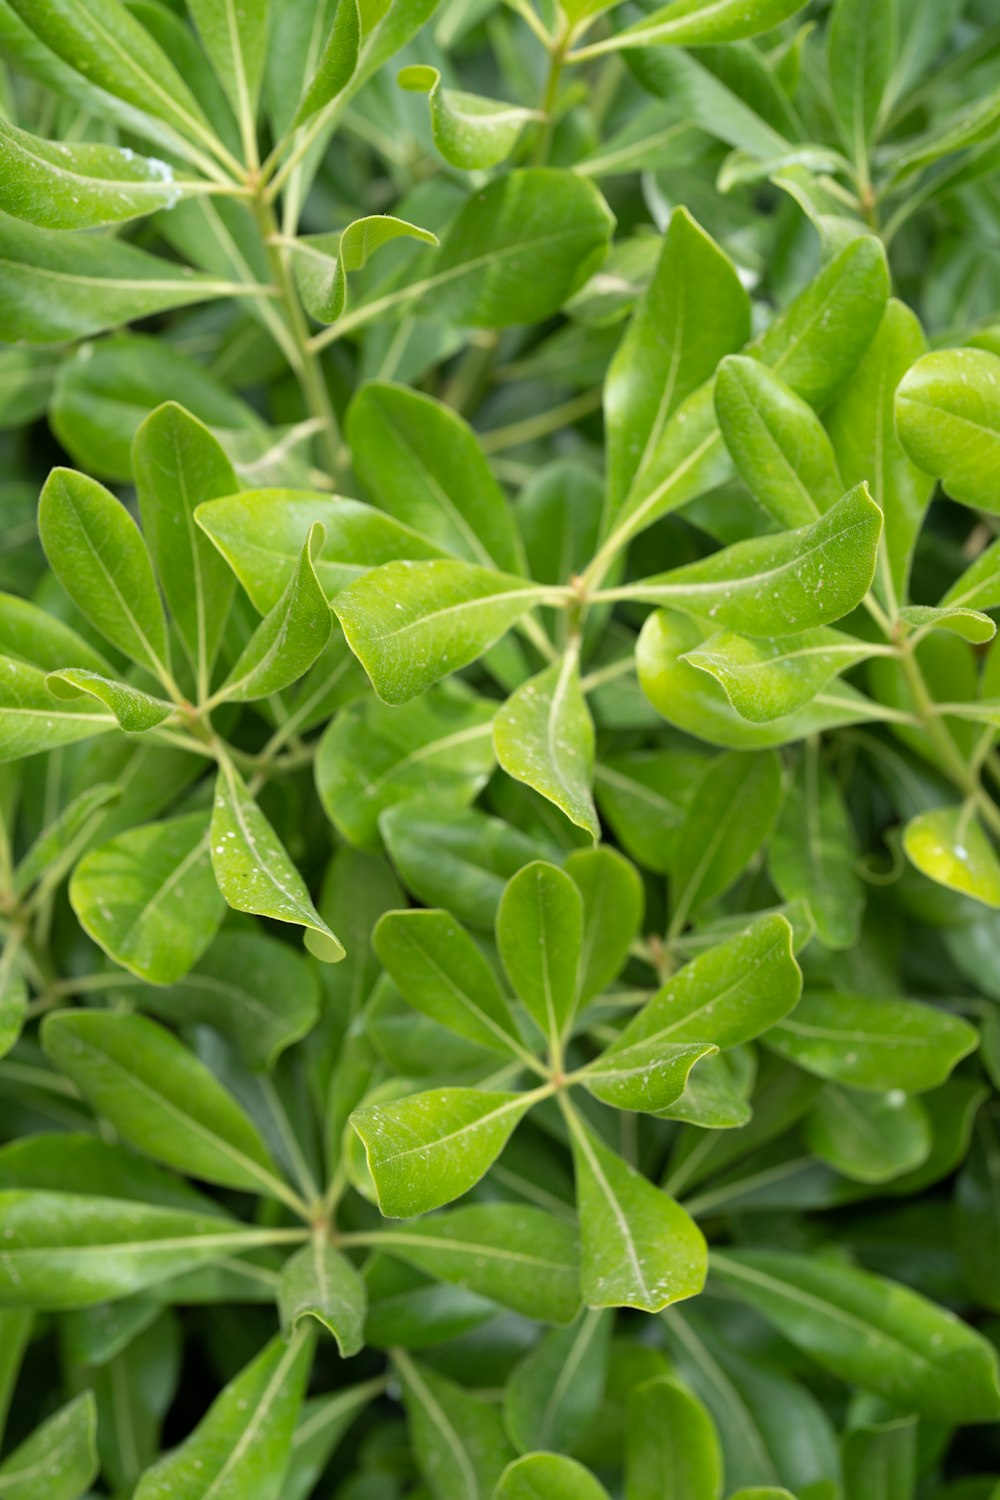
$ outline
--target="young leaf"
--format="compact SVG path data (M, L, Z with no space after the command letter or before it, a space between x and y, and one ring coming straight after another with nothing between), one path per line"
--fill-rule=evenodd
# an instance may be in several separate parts
M277 1337L223 1389L199 1424L181 1446L165 1456L143 1474L135 1491L135 1500L236 1500L236 1496L253 1494L256 1500L280 1500L294 1433L312 1361L312 1340L301 1331L288 1346Z
M591 1307L626 1306L652 1313L700 1292L704 1284L708 1255L702 1233L681 1207L607 1147L572 1111L569 1116L577 1188L581 1238L581 1284L585 1303Z
M1000 356L983 349L936 350L919 358L899 381L895 397L896 428L905 452L923 471L940 478L944 490L956 501L994 513L1000 509L994 478L1000 447Z
M856 869L857 858L855 829L836 781L822 762L810 744L796 765L769 848L769 870L779 892L786 901L803 899L808 903L821 941L830 948L851 948L857 940L864 903L864 890Z
M554 1453L539 1452L526 1455L507 1465L494 1491L494 1500L608 1500L608 1493L593 1475L574 1459Z
M266 1148L255 1127L203 1063L167 1030L142 1016L92 1011L50 1015L42 1031L46 1053L64 1074L71 1078L91 1105L111 1122L124 1139L151 1157L202 1179L246 1190L272 1192L276 1176Z
M40 495L38 518L39 534L51 567L71 598L105 638L140 665L160 675L169 670L169 650L165 617L149 553L139 530L121 503L99 483L69 469L54 469Z
M607 521L612 520L634 481L641 478L657 447L668 418L678 406L714 373L720 358L745 344L750 334L749 299L730 260L682 206L674 210L652 279L609 366L604 396L608 443Z
M182 407L168 402L148 416L136 433L133 448L133 467L144 533L177 630L205 692L232 600L235 584L228 567L194 521L197 507L218 497L233 494L240 488L231 464L209 429Z
M435 1500L492 1500L498 1479L513 1454L503 1432L500 1416L491 1405L470 1395L449 1380L414 1361L400 1350L395 1351L394 1360L402 1381L412 1446L421 1472Z
M412 1096L394 1103L368 1105L354 1111L350 1121L364 1145L368 1163L378 1194L379 1207L384 1217L403 1218L428 1212L461 1196L477 1183L502 1150L520 1119L537 1099L535 1094L504 1093L464 1088L446 1088Z
M765 365L747 356L729 355L719 367L715 385L715 406L722 436L739 473L756 499L783 527L806 526L834 505L844 491L830 439L812 408Z
M538 861L525 866L509 881L499 906L496 930L498 948L509 979L557 1057L561 1051L561 1039L572 1019L576 1007L583 936L583 903L578 889L570 877L554 865Z
M201 812L130 829L85 855L73 874L69 892L74 911L85 930L113 960L152 984L171 984L184 976L212 941L225 911L213 878L205 814Z
M340 94L351 80L357 68L361 38L362 18L358 0L339 0L333 18L330 30L316 69L306 89L295 117L295 124L303 124Z
M660 1114L682 1097L689 1084L691 1070L702 1058L714 1055L719 1049L709 1042L667 1044L655 1038L625 1046L615 1044L580 1073L579 1080L594 1097L615 1108Z
M441 1024L483 1046L506 1053L519 1050L520 1042L515 1022L494 973L474 941L447 912L430 910L389 911L378 923L371 937L376 953L405 998L414 1007Z
M515 573L523 572L523 554L509 506L487 463L476 434L455 412L426 394L393 384L371 382L362 387L349 408L347 431L355 467L363 485L381 509L445 549L474 563Z
M174 705L129 685L80 668L67 668L47 675L46 683L50 692L57 700L74 700L82 697L95 699L109 709L122 730L130 734L141 734L163 723L174 711Z
M783 789L780 761L771 751L749 755L736 753L720 756L710 762L694 789L676 840L672 871L671 894L675 924L678 930L685 917L726 891L770 834L781 805Z
M399 708L390 708L370 698L351 706L332 719L319 744L315 765L316 788L329 818L342 835L361 848L377 851L383 846L378 821L385 811L401 803L432 801L438 807L463 808L477 796L495 766L491 737L495 704L442 686Z
M713 1252L711 1273L763 1315L791 1342L841 1379L863 1386L904 1410L915 1410L936 1421L994 1421L1000 1411L996 1355L989 1343L954 1316L900 1285L830 1259L773 1251Z
M332 629L330 607L315 571L315 558L322 546L323 528L320 522L311 527L302 549L298 566L290 579L282 596L256 629L215 696L220 701L246 702L269 696L286 688L303 676L324 649Z
M317 321L328 324L336 321L344 312L347 302L349 272L362 270L372 255L384 245L400 238L408 238L435 246L440 242L433 233L392 215L380 214L355 220L339 233L298 237L291 244L296 282L306 310ZM346 0L346 8L353 5L353 0Z
M573 824L586 830L596 842L601 834L591 789L594 759L594 728L580 681L577 652L569 650L558 660L517 688L497 714L494 723L494 742L498 763L508 774L536 790L562 810Z
M86 1391L49 1418L0 1463L0 1493L12 1500L76 1500L96 1479L100 1468L96 1446L97 1412L93 1392Z
M587 1311L570 1327L547 1332L515 1368L507 1385L504 1404L505 1428L520 1453L549 1449L565 1452L576 1448L591 1422L598 1416L605 1391L613 1321L605 1311Z
M996 633L996 624L990 617L978 611L964 607L937 608L929 606L904 606L899 612L899 617L908 625L918 630L938 629L947 631L973 644L983 644L992 640Z
M515 577L458 561L390 562L365 574L338 594L333 606L349 644L367 672L380 699L394 705L405 703L435 682L477 659L532 607L544 601L554 591Z
M719 1440L710 1416L700 1401L672 1378L662 1377L641 1385L632 1395L627 1414L625 1466L626 1474L626 1500L716 1500L721 1493L723 1472Z
M389 1228L379 1234L378 1245L389 1253L442 1281L463 1286L527 1317L550 1323L571 1323L580 1306L578 1251L575 1226L535 1208L509 1203L486 1203L455 1209L398 1229Z
M743 636L731 631L719 631L685 654L682 660L715 678L721 684L730 703L740 716L754 724L766 724L793 714L811 702L822 689L840 673L873 655L870 644L822 625L803 633L774 640Z
M213 869L222 895L231 907L304 927L308 950L325 963L340 961L345 950L314 907L306 886L274 831L234 768L227 762L219 769L209 836Z
M938 1086L947 1078L956 1064L978 1046L978 1034L966 1021L918 1001L874 998L857 994L816 991L804 995L794 1015L780 1021L767 1033L765 1045L809 1072L852 1088L880 1092L891 1088L918 1093Z
M278 1301L283 1337L290 1343L304 1318L314 1318L334 1336L342 1359L359 1353L364 1344L364 1323L367 1307L367 1293L364 1279L346 1257L316 1234L310 1244L299 1251L284 1264L278 1289Z
M397 76L399 86L408 91L426 93L429 99L431 123L435 144L445 160L454 166L468 170L485 169L499 165L510 155L525 124L538 116L536 111L486 98L463 91L441 88L441 71L424 63L404 67Z

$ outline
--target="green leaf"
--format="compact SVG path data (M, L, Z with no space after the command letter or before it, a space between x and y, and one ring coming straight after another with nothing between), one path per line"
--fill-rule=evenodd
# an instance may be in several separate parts
M580 892L570 876L549 863L538 861L527 865L510 880L501 899L496 926L497 944L508 978L557 1057L561 1051L561 1040L572 1020L576 1008L583 937L583 904Z
M997 1113L995 1103L979 1113L968 1156L957 1179L955 1194L955 1235L963 1282L983 1306L995 1310L998 1299L992 1274L1000 1232L997 1210L1000 1157L997 1150Z
M432 130L435 144L443 157L451 165L468 170L485 169L499 165L510 156L526 123L539 117L537 111L497 101L463 91L441 88L441 70L424 63L404 67L397 76L397 82L404 90L428 94Z
M670 1043L655 1038L625 1046L616 1043L581 1071L578 1079L594 1097L615 1108L659 1114L675 1103L685 1092L692 1069L701 1059L715 1054L719 1049L710 1042Z
M250 1229L219 1216L65 1191L12 1190L0 1193L0 1213L15 1245L4 1250L0 1267L0 1304L58 1310L91 1306L130 1295L203 1264L272 1242L274 1231Z
M327 598L332 598L347 584L383 562L404 559L424 560L441 556L441 549L408 527L359 502L308 491L263 489L228 495L199 506L195 520L229 564L261 614L267 614L279 602L299 563L303 539L314 524L321 523L325 536L313 563Z
M708 0L672 0L667 5L607 40L582 49L577 55L594 56L616 49L668 45L705 47L755 36L771 29L802 8L802 0Z
M80 668L67 668L47 675L46 682L50 693L58 700L74 701L81 697L95 699L109 709L122 730L130 734L141 734L163 723L175 710L175 705L129 685Z
M508 1054L519 1049L519 1036L510 1008L492 968L467 932L444 910L390 911L379 920L371 939L381 962L409 1003L437 1022L483 1046Z
M643 1384L634 1393L628 1407L625 1462L626 1478L626 1500L714 1500L721 1494L723 1473L722 1456L712 1419L700 1401L672 1378L661 1377Z
M45 1052L60 1070L73 1081L90 1104L115 1126L122 1138L152 1158L207 1181L251 1191L273 1193L276 1184L275 1171L266 1148L255 1127L205 1065L166 1029L142 1016L111 1012L64 1012L47 1017L43 1030Z
M582 1255L581 1284L585 1303L592 1307L624 1306L654 1313L677 1301L699 1294L704 1284L708 1253L700 1230L679 1205L608 1148L573 1112L568 1115L576 1176Z
M83 229L121 222L172 207L182 196L199 191L204 185L175 178L173 168L163 161L138 154L129 149L95 143L62 144L29 134L5 120L0 123L0 211L41 228L61 230Z
M941 885L960 892L989 907L1000 908L1000 861L994 848L977 820L973 803L960 806L936 808L920 814L908 822L903 833L903 847L912 864L930 879Z
M186 1441L143 1474L135 1491L135 1500L233 1500L253 1493L254 1500L280 1500L295 1429L312 1361L312 1341L301 1333L288 1345L276 1338L226 1386Z
M546 601L552 590L509 575L457 561L391 562L376 568L343 589L332 604L350 646L366 670L380 699L395 706L408 701L442 678L475 661L533 606Z
M364 1145L381 1212L385 1217L402 1218L428 1212L461 1196L477 1183L505 1146L516 1125L536 1099L536 1094L484 1091L468 1088L443 1088L385 1104L373 1104L354 1111L350 1121Z
M149 415L136 433L133 448L133 467L144 533L179 636L207 694L208 681L231 605L235 583L223 560L195 523L195 512L200 505L238 490L236 475L222 448L204 425L181 406L168 402Z
M71 800L37 838L17 864L10 887L16 895L24 895L44 877L48 884L54 872L64 870L101 824L104 810L119 799L122 791L111 783L96 783Z
M785 917L775 914L756 917L741 934L704 952L674 974L625 1027L610 1050L613 1055L641 1044L711 1043L723 1049L743 1044L774 1026L796 1006L801 989L801 975L792 951L792 928Z
M644 891L640 877L634 866L613 848L575 850L567 857L564 868L577 886L583 899L583 944L578 988L581 1003L586 1002L612 982L623 968L642 921L644 905Z
M152 984L170 984L182 978L210 944L225 912L212 875L205 812L199 812L130 829L86 854L74 871L69 892L74 911L85 930L113 960Z
M400 804L433 800L436 806L462 808L475 798L493 770L492 724L495 704L442 686L399 708L388 707L370 698L347 708L333 719L321 739L315 763L316 786L327 815L342 835L363 849L378 850L383 846L378 823L383 812Z
M608 520L614 516L633 483L641 479L659 443L667 420L680 404L714 373L720 358L745 344L750 334L749 299L729 258L682 206L673 212L653 277L609 366L604 395L608 450Z
M877 1094L854 1092L828 1085L820 1095L806 1122L805 1138L811 1152L850 1180L868 1183L889 1181L920 1166L930 1154L932 1139L930 1120L921 1102L898 1091Z
M863 483L847 493L816 522L791 531L737 542L705 559L653 577L605 591L599 598L637 600L682 610L750 636L782 637L842 618L862 602L874 576L882 525L882 514Z
M82 667L99 674L111 674L113 670L96 648L55 615L25 599L10 594L0 593L0 650L7 656L50 671L69 666Z
M168 987L140 991L137 1003L160 1018L175 1024L201 1023L209 1025L233 1042L246 1067L256 1071L271 1069L283 1051L307 1034L319 1019L320 995L316 974L303 955L286 945L257 931L222 931L186 976Z
M898 1284L820 1256L809 1257L774 1251L713 1252L711 1273L775 1325L783 1336L840 1379L863 1386L903 1410L915 1410L937 1422L994 1421L1000 1411L996 1356L991 1346L953 1315Z
M575 1460L555 1453L539 1453L526 1455L512 1462L504 1471L494 1492L494 1500L608 1500L608 1493L592 1474Z
M754 1113L744 1094L740 1091L728 1059L724 1056L713 1056L708 1054L700 1065L689 1073L684 1089L672 1103L657 1111L658 1117L681 1121L704 1130L736 1130L748 1126Z
M398 1229L390 1228L379 1233L378 1245L392 1255L443 1281L461 1286L525 1316L544 1322L571 1323L579 1309L579 1268L575 1226L538 1209L511 1203L485 1203L452 1210Z
M830 438L810 405L790 389L775 373L757 359L732 354L721 362L715 384L715 407L722 435L736 468L754 497L783 527L806 526L838 501L844 490Z
M983 644L990 641L996 633L996 624L989 616L975 610L964 607L937 608L929 606L906 606L899 611L900 618L908 625L918 630L937 629L945 630L973 644Z
M996 513L1000 507L994 478L1000 450L1000 356L983 349L966 348L934 351L919 358L899 381L895 400L896 428L904 450L918 467L940 479L946 493L958 502Z
M627 853L645 868L666 875L672 864L676 830L682 822L685 806L704 767L704 757L696 751L669 749L652 751L627 751L605 757L595 767L595 790L602 815Z
M190 11L204 46L244 132L244 139L251 139L268 38L269 0L190 0Z
M895 58L897 39L896 0L836 0L827 31L827 67L835 116L843 142L856 164L863 166L881 114L887 103L886 96Z
M295 116L295 123L302 124L337 97L352 79L358 66L362 19L357 0L339 0L326 42L314 73L309 82ZM286 104L285 100L279 97L279 103ZM276 88L279 96L284 92Z
M337 321L347 306L349 273L363 269L372 255L382 246L400 238L407 238L435 246L439 243L436 234L403 220L384 213L355 220L339 233L297 237L291 244L296 282L306 310L317 321L328 324ZM354 0L347 0L348 8Z
M216 785L210 832L212 866L222 895L232 908L304 927L308 950L323 962L338 962L344 955L343 947L315 909L304 882L272 828L233 767L227 762L220 767Z
M875 1425L866 1425L855 1428L846 1434L843 1445L845 1483L850 1486L848 1492L859 1500L912 1500L917 1482L917 1420L912 1416L903 1416Z
M117 721L111 711L98 711L90 699L57 700L47 686L47 672L5 656L0 656L0 763L15 760L100 734L117 727Z
M222 296L235 295L239 289L231 280L196 272L117 239L85 233L53 233L5 216L0 221L0 314L7 339L32 344L50 344L83 338L157 313Z
M315 557L322 545L323 531L321 522L311 527L302 549L298 566L290 579L282 596L258 626L215 696L220 701L246 702L269 696L286 688L303 676L325 647L333 627L330 607L315 570Z
M808 705L837 675L874 654L870 644L822 625L814 629L775 640L743 636L731 631L718 631L682 657L685 662L717 679L737 714L754 724L766 724L789 716Z
M363 485L381 509L441 547L473 563L517 573L523 571L523 553L508 504L487 463L476 434L456 412L426 394L388 383L371 382L363 386L351 404L346 428L354 464Z
M865 902L864 889L857 871L857 843L853 823L836 780L819 758L810 744L797 762L769 848L769 870L779 892L786 901L806 900L822 943L829 948L852 948L857 940Z
M99 483L69 469L54 469L40 495L38 519L40 537L50 565L70 597L103 636L141 666L161 675L170 668L166 621L149 553L140 531L121 503Z
M959 1060L977 1048L978 1033L965 1021L935 1007L912 1000L885 999L850 993L814 991L804 995L794 1015L778 1022L766 1035L766 1045L802 1069L852 1088L882 1092L890 1088L919 1093L943 1083Z
M475 327L494 328L536 322L553 314L579 289L606 256L614 221L604 200L592 185L572 174L547 168L533 168L506 173L472 195L448 232L424 279L406 287L406 299L419 297L420 315Z
M613 1321L606 1312L598 1310L585 1312L571 1327L547 1332L515 1368L507 1384L504 1401L504 1418L507 1431L520 1453L549 1449L563 1452L576 1449L591 1423L598 1418L604 1398Z
M314 1318L335 1338L342 1358L347 1358L359 1352L364 1344L364 1324L367 1308L367 1293L364 1280L352 1263L317 1234L309 1245L300 1250L284 1264L278 1289L278 1302L283 1336L290 1343L303 1318Z
M468 1394L457 1385L397 1350L393 1358L401 1378L412 1447L420 1470L435 1500L492 1500L495 1485L512 1454L498 1412L488 1403Z
M575 826L584 828L596 842L601 833L591 789L594 759L595 732L580 681L577 651L569 649L562 657L516 689L497 714L494 723L494 745L499 765L511 776L529 786L560 808Z
M0 1493L8 1500L78 1500L96 1478L100 1467L96 1447L97 1412L93 1395L90 1391L79 1396L43 1423L0 1464Z
M695 787L677 835L672 869L671 894L675 930L679 930L686 916L720 895L730 887L771 832L781 806L783 785L780 761L771 751L752 754L731 753L711 760Z
M926 351L926 340L918 319L903 303L890 298L871 344L825 417L844 482L852 485L866 479L885 518L883 552L875 587L885 600L889 581L898 596L905 596L914 545L934 485L912 461L896 433L895 392L906 371Z

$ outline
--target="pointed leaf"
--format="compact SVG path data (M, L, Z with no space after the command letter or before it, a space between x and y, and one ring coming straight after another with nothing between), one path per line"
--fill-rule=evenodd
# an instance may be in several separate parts
M593 724L580 683L577 653L568 650L563 657L517 688L497 714L494 723L494 744L499 764L509 775L529 786L560 808L573 823L589 832L596 843L601 833L591 789L595 740Z
M404 67L397 76L397 82L404 90L428 94L434 142L444 159L452 165L468 170L484 169L499 165L510 155L525 124L538 117L536 111L462 91L441 88L441 71L424 63Z
M268 34L269 0L190 0L191 15L218 77L245 132L252 127L265 59Z
M352 1263L317 1234L310 1243L287 1261L282 1269L278 1292L279 1313L284 1339L291 1342L300 1323L304 1318L314 1318L335 1337L342 1359L358 1353L364 1343L364 1325L367 1308L367 1293L364 1280Z
M379 214L355 220L339 233L304 236L295 239L292 246L295 277L303 303L309 315L321 323L332 323L342 315L347 304L349 272L363 269L371 256L383 245L403 237L436 246L440 242L432 232L391 215ZM345 7L353 6L354 0L345 0Z
M668 4L612 38L582 50L589 56L617 49L667 45L700 47L738 40L766 32L801 9L804 0L712 0L673 0Z
M96 1447L97 1412L93 1394L88 1390L43 1423L0 1464L0 1493L8 1500L78 1500L96 1478L100 1467Z
M296 124L302 124L340 94L351 80L358 65L362 23L358 0L339 0L330 31L315 73L308 84L295 118Z
M990 617L976 610L965 607L936 608L929 606L904 606L899 613L901 619L910 626L918 630L937 629L948 631L973 644L983 644L992 640L996 633L996 624Z
M579 1080L594 1097L615 1108L655 1113L664 1111L683 1095L688 1085L690 1072L701 1059L716 1054L719 1049L711 1042L681 1043L665 1043L655 1038L625 1046L615 1044L580 1073Z
M870 644L824 625L802 633L773 640L743 636L731 631L719 631L684 655L683 661L717 679L730 702L739 715L753 724L764 724L791 715L811 702L821 690L839 674L874 654Z
M46 684L55 699L73 701L82 697L95 699L109 709L124 733L141 734L163 723L175 710L175 705L126 684L80 668L69 668L47 675Z
M322 546L323 528L320 522L311 527L301 552L298 566L290 579L282 596L256 629L216 695L220 699L241 702L252 701L281 691L302 677L325 647L333 626L330 607L316 574L315 558Z

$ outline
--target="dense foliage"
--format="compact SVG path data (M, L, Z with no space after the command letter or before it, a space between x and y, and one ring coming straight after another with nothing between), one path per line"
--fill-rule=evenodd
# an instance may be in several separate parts
M3 1500L722 1500L995 1500L1000 1494L1000 856L1000 647L991 647L1000 595L1000 23L991 0L273 0L114 0L0 0L0 445L0 1433Z

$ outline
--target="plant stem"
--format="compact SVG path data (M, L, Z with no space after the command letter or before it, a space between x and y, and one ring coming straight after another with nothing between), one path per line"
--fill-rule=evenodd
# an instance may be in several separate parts
M912 650L902 647L899 653L900 665L909 688L924 731L938 754L947 774L964 796L973 801L995 835L1000 835L1000 810L983 789L976 773L967 763L950 732L937 713L937 707L928 690L921 669Z

